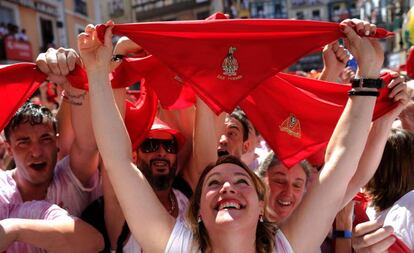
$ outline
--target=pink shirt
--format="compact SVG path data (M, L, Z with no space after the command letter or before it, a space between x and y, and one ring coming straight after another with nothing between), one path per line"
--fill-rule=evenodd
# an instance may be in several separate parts
M62 219L68 219L73 220L74 218L70 216L67 211L61 208L46 201L28 201L23 203L3 205L0 206L0 220L10 218L33 219L53 220ZM27 244L19 242L15 242L7 249L7 253L45 253L46 251L42 249L36 248Z
M73 173L69 164L69 158L68 156L58 162L55 168L55 171L53 179L50 185L45 199L44 200L50 203L56 204L68 211L71 215L80 216L82 212L97 196L101 195L100 179L98 170L96 173L91 179L87 186L83 186ZM9 171L0 171L0 206L7 204L19 204L23 202L15 181L12 176L14 170Z

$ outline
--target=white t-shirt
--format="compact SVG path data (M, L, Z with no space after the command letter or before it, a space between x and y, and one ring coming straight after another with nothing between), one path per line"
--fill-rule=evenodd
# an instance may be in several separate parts
M175 189L173 189L174 194L177 200L178 207L179 211L177 218L179 220L184 222L185 215L189 204L189 200L188 199L184 194L179 191ZM123 248L123 253L140 253L142 249L134 237L131 235L126 243ZM111 251L114 252L116 251Z
M189 253L191 249L193 236L192 231L187 227L183 221L177 220L164 252L167 253L178 253L176 252L185 253ZM275 237L275 242L276 246L272 253L294 253L292 248L281 230L278 230ZM196 253L201 253L201 251L197 249Z
M91 178L87 186L84 186L76 177L71 170L69 157L68 156L56 163L53 179L48 188L46 196L44 200L50 203L55 204L68 211L71 215L80 216L83 210L99 195L101 195L100 179L98 169L95 175ZM0 205L23 203L23 201L15 181L12 176L15 170L11 170L7 171L0 171Z
M394 234L398 237L402 239L406 245L410 250L414 251L414 190L407 193L397 201L394 204L389 210L385 217L384 225L388 225L394 227Z

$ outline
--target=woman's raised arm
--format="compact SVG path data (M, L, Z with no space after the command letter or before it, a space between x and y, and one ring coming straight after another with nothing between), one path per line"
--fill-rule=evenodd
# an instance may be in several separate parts
M295 251L299 253L316 251L326 236L337 212L341 207L348 184L355 173L366 143L376 100L376 96L361 96L361 93L367 95L367 91L375 93L376 89L362 88L355 88L357 94L350 97L331 138L328 145L325 160L325 165L315 185L306 195L301 203L292 215L281 228ZM378 79L383 61L383 51L377 41L358 35L357 32L362 35L369 35L375 33L375 26L359 20L347 20L342 22L341 26L348 41L348 48L356 58L359 64L357 75L362 78L367 78Z
M109 80L110 63L112 55L111 28L112 23L108 22L109 27L106 32L104 45L99 41L95 27L89 24L78 37L78 45L81 57L87 71L90 91L91 109L93 127L98 146L109 177L112 184L132 233L146 252L163 252L173 228L175 221L161 204L146 179L133 163L132 156L131 143L120 113L115 103Z

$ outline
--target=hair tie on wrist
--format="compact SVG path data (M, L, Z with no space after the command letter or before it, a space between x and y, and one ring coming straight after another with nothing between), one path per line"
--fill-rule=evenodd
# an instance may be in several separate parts
M348 90L348 95L351 96L373 96L378 97L380 93L377 91L366 91L362 90L358 91L354 90L350 90L349 92Z
M333 233L333 237L336 238L340 238L351 239L352 237L352 231L346 230L334 230Z

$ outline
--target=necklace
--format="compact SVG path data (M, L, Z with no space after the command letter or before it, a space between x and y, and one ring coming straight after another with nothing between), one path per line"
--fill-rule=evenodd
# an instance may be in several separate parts
M176 207L176 204L175 199L173 195L172 190L169 195L169 199L171 204L171 208L168 211L170 215L173 215Z

